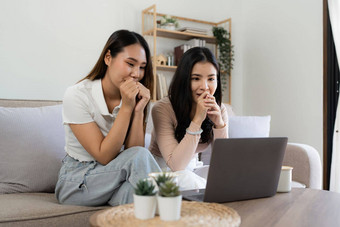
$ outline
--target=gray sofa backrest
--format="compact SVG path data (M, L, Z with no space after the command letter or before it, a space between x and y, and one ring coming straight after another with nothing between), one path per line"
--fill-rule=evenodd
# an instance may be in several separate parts
M5 107L39 107L44 106L57 105L62 103L62 101L43 100L30 100L12 99L0 99L0 106Z

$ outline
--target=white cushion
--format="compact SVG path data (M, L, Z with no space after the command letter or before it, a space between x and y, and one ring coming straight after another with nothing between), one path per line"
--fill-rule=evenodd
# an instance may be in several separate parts
M296 181L292 181L292 185L291 183L292 188L306 188L306 185Z
M150 133L146 133L145 136L145 143L144 147L148 149L150 145L151 139L151 134Z
M55 185L57 181L62 158L65 156L64 148L65 144L65 138L64 129L62 123L62 105L48 106L32 108L8 108L0 107L0 194L5 193L28 192L54 192Z
M229 119L229 138L239 138L260 137L269 137L270 129L270 124L271 116L230 116Z

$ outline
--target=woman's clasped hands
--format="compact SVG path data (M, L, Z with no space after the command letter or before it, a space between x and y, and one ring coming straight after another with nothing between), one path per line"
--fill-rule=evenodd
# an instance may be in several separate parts
M133 78L129 78L122 83L120 87L120 91L122 99L122 105L126 106L135 112L141 112L144 110L150 99L150 90L145 87L144 85L139 82L136 82Z
M196 112L193 121L198 124L201 125L204 120L205 120L206 116L214 123L215 128L222 128L226 125L225 124L222 118L221 110L219 106L216 102L215 97L212 95L207 91L205 91L198 97L197 102Z

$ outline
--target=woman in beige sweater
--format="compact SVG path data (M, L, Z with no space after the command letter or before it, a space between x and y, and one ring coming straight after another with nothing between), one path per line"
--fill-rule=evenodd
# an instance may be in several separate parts
M211 143L217 138L228 138L228 115L225 107L221 102L222 96L220 74L218 64L214 56L209 49L201 47L195 47L187 51L182 57L169 88L169 96L158 101L152 109L152 115L154 127L151 141L149 149L153 154L161 168L166 171L170 170L178 173L179 177L179 184L182 189L204 188L206 183L205 179L194 173L200 170L206 178L207 167L203 167L203 163L198 160L198 153L211 149Z

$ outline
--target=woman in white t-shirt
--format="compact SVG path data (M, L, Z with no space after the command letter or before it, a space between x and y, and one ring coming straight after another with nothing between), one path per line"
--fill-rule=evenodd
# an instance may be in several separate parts
M63 122L65 127L66 141L65 150L67 154L63 161L55 191L56 196L60 203L66 204L95 206L107 204L114 206L133 202L133 188L139 180L147 177L149 172L159 172L160 168L148 150L144 148L144 140L147 109L153 84L152 66L149 48L144 38L139 34L125 30L120 30L113 33L108 40L97 62L91 72L82 80L66 90L63 101Z

